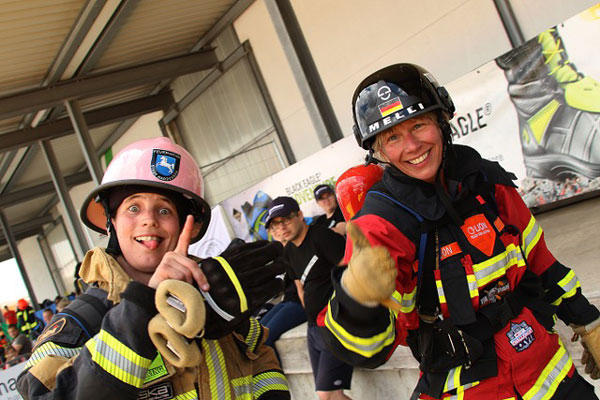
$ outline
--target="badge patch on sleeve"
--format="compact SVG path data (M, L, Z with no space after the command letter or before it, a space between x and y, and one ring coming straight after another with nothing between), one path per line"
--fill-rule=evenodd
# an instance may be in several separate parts
M533 343L535 339L534 334L532 327L528 325L525 321L518 323L510 323L510 330L506 334L512 347L518 352L521 352L527 349Z
M43 343L47 339L61 332L66 324L66 319L67 318L63 317L50 324L37 339L36 342L38 344Z
M165 150L157 149L153 149L153 152L151 164L151 170L154 176L163 181L170 181L177 177L179 169L181 156L179 154Z

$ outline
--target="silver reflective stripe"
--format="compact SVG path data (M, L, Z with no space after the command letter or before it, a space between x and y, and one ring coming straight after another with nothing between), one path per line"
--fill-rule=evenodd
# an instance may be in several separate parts
M230 321L234 319L234 316L228 313L217 305L217 304L214 300L210 295L209 293L202 290L200 290L206 301L215 312L222 318L229 322Z
M250 326L248 334L246 338L245 337L245 341L250 351L254 351L255 347L256 347L258 338L261 330L260 328L260 324L256 319L252 318L250 318Z
M147 366L146 368L131 361L117 351L119 349L114 349L107 343L103 339L102 331L95 335L95 351L121 370L139 379L143 382L147 373ZM123 351L135 354L132 350L119 343L123 347ZM98 363L105 369L103 363Z
M208 350L208 355L211 361L207 360L210 364L209 369L214 371L214 375L210 376L211 384L216 389L216 393L214 393L211 387L211 394L215 400L214 394L218 400L230 398L229 387L229 382L226 369L224 371L225 365L222 352L217 341L213 340L204 340L203 343Z
M531 250L529 245L532 245L536 239L541 233L542 230L533 216L532 216L530 221L528 225L525 229L524 233L528 231L529 226L533 221L533 225L526 235L522 238L525 252L527 256Z
M572 276L571 277L565 284L561 285L561 288L565 291L563 292L567 293L577 287L578 280L577 277L572 270L567 274Z
M312 268L317 261L318 259L317 255L314 255L309 262L304 270L303 274L301 278L301 283L304 284Z
M556 390L558 383L563 380L570 368L565 368L571 363L569 353L565 349L565 348L561 346L558 351L563 351L562 355L552 370L548 374L543 381L536 392L532 394L531 392L533 388L522 397L526 400L538 400L547 399L549 395L553 395Z
M512 250L507 250L499 255L500 257L497 261L490 265L480 269L477 268L486 262L473 265L473 267L477 282L479 287L485 286L494 277L494 274L500 271L505 271L510 264L512 259L516 257L516 266L523 260L523 256L516 246Z
M255 397L259 397L266 392L270 390L288 391L288 384L287 380L283 374L278 372L270 371L272 372L266 372L259 374L253 378L253 387L252 389Z
M68 348L62 347L57 345L52 342L46 342L36 349L29 359L25 367L25 368L29 368L35 365L44 358L49 355L53 355L62 357L66 358L70 358L78 355L81 350L81 347L72 348Z
M252 380L249 376L248 379L236 379L232 380L234 391L235 398L237 399L243 396L249 396L243 398L252 398Z
M447 392L456 388L458 385L455 384L455 379L459 379L460 372L461 366L454 368L452 368L448 373L448 375L446 381L446 387L444 388L444 392Z

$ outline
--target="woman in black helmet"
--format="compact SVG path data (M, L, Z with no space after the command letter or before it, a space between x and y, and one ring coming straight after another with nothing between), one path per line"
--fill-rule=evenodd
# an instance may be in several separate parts
M348 226L349 238L346 255L350 268L334 271L335 294L319 322L330 345L338 356L348 362L373 368L387 361L398 344L408 345L420 365L421 375L412 398L493 399L596 399L592 386L578 375L569 356L552 327L556 315L582 333L588 346L597 344L599 312L583 295L574 272L558 262L546 247L542 230L518 194L512 181L514 177L496 163L484 160L473 148L452 144L449 120L453 116L454 106L448 92L423 68L410 64L397 64L379 70L360 83L353 97L354 134L360 146L369 151L368 161L386 164L382 180L370 189L362 209ZM587 368L598 374L591 357Z

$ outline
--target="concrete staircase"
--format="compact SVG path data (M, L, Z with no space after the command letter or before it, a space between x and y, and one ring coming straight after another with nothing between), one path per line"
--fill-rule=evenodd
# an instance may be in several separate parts
M418 369L418 364L413 358L409 348L401 346L397 348L394 354L387 363L374 370L356 368L354 371L352 381L352 390L344 392L354 400L369 399L367 400L409 399L419 376ZM275 344L281 358L282 366L287 377L293 400L318 399L314 389L314 384L311 367L306 344L306 324L303 324L285 333ZM571 343L572 330L559 321L555 327L572 357L579 372L584 375L580 360L581 360L582 348L579 342ZM590 381L596 388L596 392L600 395L600 381ZM600 297L589 299L598 306L600 305Z

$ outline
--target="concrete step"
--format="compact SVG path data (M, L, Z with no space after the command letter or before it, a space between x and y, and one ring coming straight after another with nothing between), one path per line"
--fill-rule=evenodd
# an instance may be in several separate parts
M407 347L399 346L387 363L376 369L367 369L355 368L352 380L352 390L345 393L354 399L384 400L391 399L409 399L419 376L418 369L418 364ZM306 342L306 331L307 327L305 323L283 334L281 338L275 343L281 359L282 366L290 385L292 396L295 400L318 399L314 389L314 382ZM571 355L579 372L584 375L581 363L582 348L579 342L571 342L572 330L559 320L555 327L565 346ZM595 296L589 300L596 306L600 306L600 297ZM588 379L596 388L596 392L600 394L600 381L592 381Z

